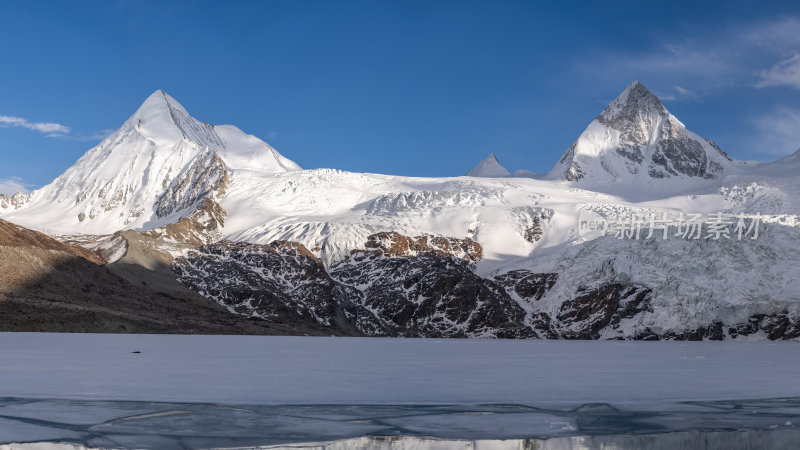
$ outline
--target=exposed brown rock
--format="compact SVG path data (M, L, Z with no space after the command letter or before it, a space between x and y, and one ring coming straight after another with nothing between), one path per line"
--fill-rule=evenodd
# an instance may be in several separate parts
M386 256L416 256L420 254L428 253L440 256L452 256L470 262L478 262L482 257L482 247L470 238L461 239L428 235L413 237L404 236L396 232L382 232L369 236L364 248L368 250L376 250ZM359 250L353 250L354 255Z
M173 247L178 248L195 247L213 242L219 239L220 235L227 213L212 197L207 197L200 201L196 208L189 216L180 218L176 223L140 233L144 236L152 240L155 246L165 248Z
M218 199L224 196L229 183L229 177L227 167L221 157L214 151L210 151L201 155L171 183L156 204L156 213L158 217L165 217L173 213L187 208L204 199Z

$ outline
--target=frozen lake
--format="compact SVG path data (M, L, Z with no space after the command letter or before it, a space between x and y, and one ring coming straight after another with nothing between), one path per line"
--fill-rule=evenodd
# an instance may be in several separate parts
M800 344L794 342L707 342L527 341L350 338L0 333L0 443L61 442L90 446L225 447L321 442L321 448L422 447L462 448L466 440L478 440L491 448L526 444L510 440L536 438L544 448L590 448L610 439L623 448L641 446L645 441L631 439L654 439L667 445L666 439L705 439L711 431L733 443L770 439L773 447L799 439L796 427L800 422ZM374 436L404 436L389 442Z

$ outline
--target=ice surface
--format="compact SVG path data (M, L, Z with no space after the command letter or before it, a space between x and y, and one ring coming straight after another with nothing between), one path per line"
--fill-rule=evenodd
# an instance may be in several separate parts
M0 387L0 444L35 443L42 449L55 442L84 447L190 448L280 446L290 443L299 448L341 449L374 448L530 448L581 448L694 447L705 441L739 449L765 442L779 449L798 437L800 394L798 342L742 342L531 341L353 338L0 333Z
M417 339L203 336L0 333L0 383L4 397L39 398L271 404L470 404L503 403L539 405L559 404L612 403L646 404L652 402L700 401L800 397L798 343L790 342L647 342L506 341Z
M35 424L2 418L0 418L0 443L10 443L24 441L63 439L75 438L80 437L79 433L69 430Z

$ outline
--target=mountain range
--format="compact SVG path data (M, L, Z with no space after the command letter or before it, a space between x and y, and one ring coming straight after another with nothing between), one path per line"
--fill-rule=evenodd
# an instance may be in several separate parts
M367 335L388 336L601 339L788 339L800 337L799 223L800 152L770 164L734 161L717 144L690 131L641 83L634 82L594 119L548 173L508 172L493 154L461 178L419 178L345 172L332 169L304 170L261 140L229 125L212 125L196 120L174 99L162 91L155 91L123 125L49 185L28 194L0 195L0 252L5 263L0 301L0 328L16 330Z

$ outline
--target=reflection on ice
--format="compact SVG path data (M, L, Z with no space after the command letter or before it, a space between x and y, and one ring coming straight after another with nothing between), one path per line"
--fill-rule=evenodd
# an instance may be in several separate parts
M728 450L766 448L773 449L796 449L800 433L796 431L759 431L701 432L697 431L635 436L568 437L545 439L483 440L466 441L462 440L447 440L413 437L368 437L332 442L286 445L279 447L301 450L353 450L370 449L415 450L419 449L440 450L455 450L459 449L482 450L603 450L611 449L620 450L632 449L669 450L692 448L700 448L710 450Z
M767 448L775 450L796 450L800 432L796 431L749 430L745 431L693 431L631 436L623 435L586 437L580 436L543 439L476 440L450 440L411 436L367 437L322 442L287 444L253 447L247 448L309 450L358 450L379 449L402 450L557 450L636 450L646 448L652 450L670 450L688 448L700 448L708 450L730 450ZM38 442L40 443L18 444L12 448L26 450L78 450L100 448L79 444ZM128 444L140 448L180 448L178 442L163 440L157 437L144 437L133 444L124 440L116 445ZM0 450L5 450L6 446L0 445ZM235 449L241 447L227 447Z
M542 407L509 404L464 406L362 405L231 405L106 401L44 400L0 398L0 444L14 444L14 448L118 448L122 447L191 448L292 447L330 450L384 448L398 449L437 448L503 449L688 448L796 448L800 435L800 398L738 401L691 402L629 406L602 404L588 404L575 407Z

